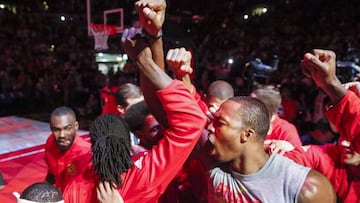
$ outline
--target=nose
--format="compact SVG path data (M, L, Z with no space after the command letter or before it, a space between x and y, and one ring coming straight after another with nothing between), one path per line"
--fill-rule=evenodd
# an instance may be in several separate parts
M59 136L60 138L64 138L65 136L65 130L61 130Z

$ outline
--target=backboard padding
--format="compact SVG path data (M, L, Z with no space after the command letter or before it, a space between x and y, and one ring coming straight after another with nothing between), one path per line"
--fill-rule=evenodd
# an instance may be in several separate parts
M101 0L86 0L87 6L87 16L88 36L92 36L91 28L91 24L101 24L115 26L116 28L116 33L121 33L124 27L124 11L122 7L124 6L124 2L119 0L115 1Z

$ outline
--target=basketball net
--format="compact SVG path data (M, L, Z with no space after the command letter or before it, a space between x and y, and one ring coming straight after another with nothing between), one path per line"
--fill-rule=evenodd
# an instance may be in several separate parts
M107 50L109 49L108 44L108 40L109 36L115 34L115 31L113 27L99 24L92 24L90 28L91 32L94 37L94 49L97 50Z

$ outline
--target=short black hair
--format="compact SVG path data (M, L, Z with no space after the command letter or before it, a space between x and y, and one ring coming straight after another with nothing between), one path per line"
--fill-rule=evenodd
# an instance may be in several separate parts
M145 101L141 101L129 107L125 113L124 118L129 127L132 132L134 132L137 130L141 130L143 127L147 116L151 115L151 113Z
M237 113L241 118L245 126L254 129L258 136L264 139L267 134L268 131L270 126L270 119L268 111L264 103L258 99L250 97L251 96L239 96L228 99L239 103L241 106L237 109L235 113Z
M60 190L51 184L47 182L38 182L31 185L24 189L19 198L31 201L42 202L57 202L63 200L62 194Z
M75 118L76 121L76 115L74 111L69 107L65 106L61 106L56 108L52 111L52 112L50 116L50 120L53 116L59 116L68 114Z

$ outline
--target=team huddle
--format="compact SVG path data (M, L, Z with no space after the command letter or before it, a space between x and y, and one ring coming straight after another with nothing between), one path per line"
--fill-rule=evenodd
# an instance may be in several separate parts
M359 130L360 108L360 85L356 83L342 84L336 76L336 55L333 51L317 49L305 54L300 63L303 73L314 81L316 85L329 97L330 102L325 109L325 115L338 131L340 136L338 144L302 146L298 133L292 124L279 117L277 113L281 102L280 93L271 85L256 88L247 96L237 96L227 82L219 80L210 85L206 99L201 97L192 83L191 52L183 48L170 49L165 55L162 38L162 28L165 20L166 0L139 0L134 4L139 16L141 28L130 28L123 31L121 45L128 56L137 66L140 73L140 87L128 84L121 87L116 96L119 114L104 114L97 117L90 126L90 143L77 135L79 125L74 112L71 108L64 106L56 108L51 114L50 121L51 134L45 144L45 157L48 168L46 181L58 189L63 199L48 199L47 202L85 203L106 202L174 202L178 196L171 193L181 178L188 180L188 188L198 195L197 200L204 202L246 202L250 203L261 202L360 202L358 176L359 172L360 134ZM19 200L39 201L21 195ZM167 73L166 68L173 72L172 77ZM180 195L186 196L185 192Z

